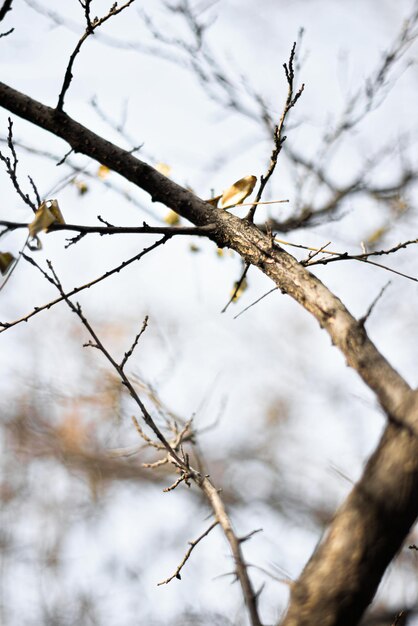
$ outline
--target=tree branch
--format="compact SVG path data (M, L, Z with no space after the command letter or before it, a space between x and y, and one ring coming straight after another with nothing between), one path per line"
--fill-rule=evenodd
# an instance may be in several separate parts
M48 233L53 232L68 231L77 232L84 235L89 234L111 235L120 234L158 234L172 236L178 235L197 236L208 236L215 228L215 224L210 224L200 227L167 227L161 226L153 227L143 222L143 226L124 227L126 226L96 226L73 224L67 224L53 223L48 228ZM4 226L6 230L28 229L29 223L0 220L0 226Z
M171 238L167 235L151 245L129 259L95 279L79 287L75 288L63 296L61 296L50 302L39 307L35 307L29 314L11 322L0 322L0 333L23 322L27 322L31 318L42 311L49 309L56 304L76 294L85 289L87 289L116 273L118 273L133 262L138 261L144 256L161 245L163 245Z
M149 193L154 201L162 202L196 225L215 224L215 231L209 236L221 247L227 246L239 253L244 261L257 267L272 280L281 291L291 297L313 315L345 357L348 363L376 395L389 420L389 424L376 451L369 461L361 478L336 516L326 536L293 588L289 610L282 626L305 626L315 624L326 626L347 626L356 623L373 596L387 566L400 547L418 513L418 395L379 352L368 336L362 324L350 314L339 299L329 291L323 283L255 226L247 221L211 206L130 154L91 132L64 114L57 112L0 83L0 104L11 111L66 140L73 148L108 166ZM202 486L214 507L218 507L218 518L222 526L222 507L215 489L203 478ZM240 558L240 545L229 539L235 558Z
M241 550L241 543L245 540L240 540L235 533L230 519L219 493L207 475L203 476L200 472L191 467L188 456L182 449L178 452L177 447L172 445L156 424L123 368L124 360L120 366L100 339L84 314L79 303L73 303L65 292L60 281L55 272L51 262L47 261L50 274L42 269L32 258L24 257L41 272L45 279L56 287L68 306L78 317L93 340L84 345L98 349L105 357L116 371L122 383L141 411L143 419L167 452L169 460L180 472L180 478L166 491L170 491L183 481L187 483L190 479L203 491L214 512L216 523L220 523L231 549L235 563L235 573L240 583L252 626L262 626L258 613L257 603L258 595L254 590L248 574L248 569Z
M198 226L211 223L213 208L191 192L178 185L127 151L120 148L89 130L64 113L44 105L0 82L0 106L65 140L75 151L86 155L105 165L148 192L154 202L161 202Z
M97 17L91 20L90 15L90 10L91 0L86 0L82 5L85 11L85 15L87 24L86 29L76 46L70 57L66 70L57 105L57 110L62 111L66 92L70 86L73 76L72 71L73 65L76 57L80 51L82 45L87 38L94 33L94 31L109 19L122 11L130 5L135 0L130 0L120 7L115 3L106 15L99 19Z
M2 7L0 9L0 21L2 21L5 17L7 13L8 12L12 10L12 4L13 0L4 0Z

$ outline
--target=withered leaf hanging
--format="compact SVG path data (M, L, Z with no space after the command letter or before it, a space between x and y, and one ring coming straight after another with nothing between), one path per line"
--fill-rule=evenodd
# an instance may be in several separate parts
M15 260L15 257L9 252L0 252L0 274L5 275L8 271Z
M29 232L31 237L33 238L42 230L46 232L51 225L56 222L60 224L66 224L59 207L57 200L46 200L41 203L35 214L35 218L29 225Z
M257 181L257 177L252 175L244 177L237 181L223 193L220 203L220 208L226 209L241 204L252 192Z

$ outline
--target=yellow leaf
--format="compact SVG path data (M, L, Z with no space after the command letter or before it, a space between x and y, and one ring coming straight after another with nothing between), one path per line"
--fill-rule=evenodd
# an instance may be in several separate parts
M382 226L375 231L368 237L367 242L369 245L377 244L387 232L388 231L388 227L386 226Z
M235 282L232 290L230 295L234 297L233 298L232 301L235 302L239 299L247 288L248 287L248 283L246 279L247 278L244 278L237 291L238 281Z
M45 201L50 204L49 205L49 210L55 218L56 221L60 224L65 224L65 221L59 207L58 202L55 198L54 200Z
M33 238L42 230L47 231L49 226L55 222L62 224L66 224L59 208L57 200L47 200L42 202L35 214L35 218L29 225L29 232L31 237Z
M0 274L5 275L15 260L15 258L11 253L7 252L0 252Z
M74 183L74 184L76 187L79 194L79 195L83 195L87 193L88 191L88 185L83 181L79 181L75 180Z
M242 203L252 192L256 183L257 179L254 175L249 175L235 182L233 185L223 192L220 207L224 209L232 207Z
M165 215L164 220L164 222L171 226L173 226L178 225L180 221L180 217L179 214L172 210L171 210Z
M218 257L223 257L224 255L224 250L221 248L217 248L216 253Z
M107 166L103 165L100 165L97 172L97 176L102 180L104 180L109 175L110 171L110 170Z
M155 165L155 168L157 171L165 176L169 176L172 170L172 169L169 165L165 163L160 162Z

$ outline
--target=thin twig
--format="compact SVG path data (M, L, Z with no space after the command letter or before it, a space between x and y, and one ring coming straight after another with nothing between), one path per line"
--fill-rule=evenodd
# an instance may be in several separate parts
M0 288L0 292L4 289L10 278L14 272L22 257L23 256L21 256L29 242L30 237L29 233L19 253L19 255L14 262L12 266L9 270L7 275L4 281L1 285ZM1 327L1 322L0 325Z
M192 552L199 542L209 534L220 522L216 521L210 525L210 527L195 540L189 542L190 548L188 549L173 575L160 582L159 582L157 586L161 586L170 582L175 578L181 580L180 572L190 557Z
M143 418L148 427L152 430L167 451L171 461L181 473L180 477L171 488L172 489L180 483L191 480L200 487L210 503L215 514L216 520L220 524L229 543L235 563L236 576L240 583L249 614L252 626L261 626L257 605L259 593L255 592L249 576L241 548L241 542L233 530L232 524L219 493L207 476L203 476L200 472L191 467L187 455L182 454L182 457L175 451L157 426L140 398L136 392L132 383L101 341L83 313L79 303L74 304L64 290L50 261L46 261L51 275L46 272L32 259L24 255L42 274L46 280L55 286L61 294L61 298L78 317L90 335L92 339L87 345L97 348L106 358L119 375L122 383L126 388L134 401L140 408Z
M379 293L370 305L366 313L360 319L359 317L359 322L363 327L371 314L375 306L379 300L382 296L387 287L390 285L390 281L385 285L383 286Z
M395 618L394 622L393 620L392 626L400 626L402 618L404 617L405 613L403 610L399 612Z
M306 267L310 267L316 265L326 265L333 262L352 260L366 263L380 268L418 283L418 278L404 273L382 264L370 260L368 257L388 255L414 244L418 244L418 239L410 240L399 244L389 249L362 253L357 255L353 255L346 252L341 253L323 248L316 248L290 242L276 238L275 237L274 241L283 245L287 245L301 249L324 253L330 255L330 257L318 259L312 261L313 256L300 263Z
M141 259L141 258L161 245L165 244L171 237L167 235L136 255L125 261L116 267L90 282L83 285L72 290L64 295L68 298L76 294L85 289L87 289L98 283L112 275L119 272L132 263ZM29 320L30 318L44 310L49 309L56 304L66 299L62 296L43 305L36 308L27 315L12 322L0 322L0 333L16 325ZM32 263L32 259L23 255L28 261Z
M76 46L70 57L66 70L63 82L56 107L57 111L62 111L64 102L65 95L71 83L73 77L72 70L75 59L79 52L84 41L99 27L110 18L116 15L128 7L135 0L130 0L120 7L115 3L106 15L101 18L95 18L91 22L89 12L90 4L91 0L86 0L86 2L82 5L85 10L87 25L86 29Z
M142 327L138 334L136 336L130 348L125 354L120 364L120 369L121 367L122 371L127 361L132 354L141 336L145 331L147 327L149 318L147 314L143 322Z
M273 292L278 290L278 288L274 287L260 297L256 300L246 307L235 316L234 317L235 320L249 309L251 308Z
M153 447L160 451L164 449L164 448L161 443L156 442L149 438L146 434L142 429L138 421L135 416L131 416L134 425L136 430L140 436L145 442L148 446Z
M184 471L183 470L179 478L175 480L175 482L171 485L170 486L163 489L163 493L168 493L175 490L182 482L183 482L187 483L185 484L190 487L190 480L189 482L190 477L188 473Z
M0 158L5 164L7 172L16 191L25 204L26 204L31 208L33 212L36 212L38 206L33 203L28 194L25 194L20 187L17 177L17 170L18 160L13 140L13 121L8 117L8 133L7 144L12 155L12 159L6 156L0 151ZM33 188L36 189L32 179L30 179ZM37 198L39 196L36 191Z
M46 280L56 287L62 298L73 312L76 314L91 336L93 340L84 345L98 349L106 358L117 372L121 379L122 383L141 410L143 418L148 427L152 430L169 454L172 460L179 468L185 468L184 460L180 458L176 452L170 445L154 421L136 392L132 383L104 345L94 330L85 316L79 303L74 304L65 292L59 279L50 261L46 261L51 275L46 272L32 259L24 255L25 259L30 261L42 274Z
M115 226L93 226L74 224L63 224L55 223L50 225L48 229L48 233L52 232L67 231L77 232L83 235L90 234L110 235L119 234L157 234L173 236L177 235L198 236L206 236L215 230L215 224L210 224L199 227L185 227L175 226L169 227L159 226L157 227L149 226L144 221L142 226L133 227ZM11 231L21 229L28 228L29 223L0 220L0 225Z
M239 280L236 282L235 287L231 296L229 300L222 310L221 309L221 313L225 313L228 308L232 302L234 302L237 296L237 294L242 285L245 280L245 279L250 267L250 264L246 264L245 268Z
M288 92L285 105L279 123L275 126L274 133L274 146L271 154L269 167L265 175L261 176L260 181L260 185L254 202L247 215L249 221L253 222L257 204L261 199L264 190L276 167L278 157L281 151L286 138L283 134L286 118L291 108L293 108L301 96L304 89L303 83L294 96L294 61L296 49L296 42L294 42L290 55L288 63L283 65L288 85Z

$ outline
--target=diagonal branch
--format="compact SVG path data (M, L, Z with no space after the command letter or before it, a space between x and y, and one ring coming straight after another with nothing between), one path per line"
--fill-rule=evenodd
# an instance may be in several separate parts
M113 170L140 187L150 194L153 201L161 202L195 224L200 225L211 223L212 207L189 191L169 179L149 165L134 156L128 151L122 149L101 137L75 121L64 113L42 104L0 82L0 105L22 118L27 120L63 139L77 152L87 155Z
M247 538L239 539L236 534L219 492L212 483L207 475L202 476L200 472L191 467L187 454L184 454L180 446L180 453L166 438L153 419L137 392L131 380L123 370L124 360L120 366L100 339L84 314L79 303L73 303L65 292L51 262L47 261L50 274L42 269L33 259L24 255L25 259L33 265L41 272L45 279L56 287L68 306L78 317L93 340L84 345L98 349L105 357L116 371L122 383L140 409L144 421L156 436L166 450L170 461L180 472L180 477L169 490L173 489L182 481L188 483L190 479L202 490L211 506L215 517L215 523L211 526L210 531L218 522L223 530L230 547L235 563L235 573L240 583L252 626L262 626L258 613L258 595L254 590L248 574L248 568L243 556L241 545ZM199 541L206 535L202 535L195 543Z
M11 11L12 9L12 4L13 0L4 0L3 4L0 8L0 21L2 21L6 16L7 12Z
M369 338L363 325L351 315L340 300L318 279L293 257L273 242L271 238L252 224L206 203L132 155L99 137L64 114L55 111L0 83L0 102L5 108L66 140L73 148L108 166L149 193L154 201L162 202L196 225L215 224L215 231L209 236L220 247L229 247L237 252L245 262L257 267L272 280L281 292L290 296L308 311L328 333L333 343L343 354L349 366L353 368L375 394L389 421L379 446L369 461L361 478L336 516L327 534L293 588L289 610L282 626L346 626L356 624L375 593L384 571L398 550L418 514L418 396L383 356ZM218 520L223 515L217 491L203 480L202 487L214 506L218 506ZM240 558L240 545L229 539L235 558ZM254 608L256 597L249 592Z
M274 129L274 145L270 159L269 167L265 175L261 176L260 186L257 192L255 200L253 205L249 211L247 216L250 221L253 221L257 205L261 198L267 184L273 174L277 164L278 157L286 140L286 136L283 134L286 120L289 112L295 105L303 93L304 87L303 83L295 95L294 92L294 62L296 50L296 42L294 42L290 55L288 63L283 65L288 86L288 91L286 101L279 122Z
M191 553L201 540L207 536L211 531L214 528L220 523L216 521L210 525L208 529L203 533L195 540L189 542L190 546L173 574L164 580L158 583L158 587L171 582L174 578L181 579L181 575L180 573L186 563L190 557Z
M139 260L144 256L158 247L165 244L170 238L167 234L166 236L144 249L139 253L95 279L79 287L75 288L63 296L60 296L54 300L44 305L37 307L27 315L12 322L0 322L0 333L4 332L7 329L27 321L35 315L45 310L49 310L54 305L82 291L91 287L112 275L119 272L132 263Z
M90 10L91 0L87 0L82 5L85 11L85 15L87 24L86 29L76 46L70 57L66 70L57 105L57 110L62 111L64 102L65 95L71 83L73 77L72 70L74 63L76 57L80 51L82 45L87 38L94 33L94 31L109 19L122 11L130 5L135 0L130 0L118 8L117 3L112 6L107 14L101 18L95 18L91 21L90 14Z

